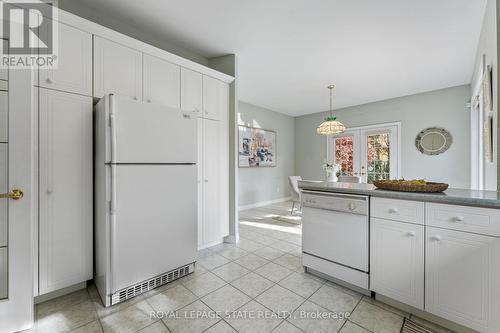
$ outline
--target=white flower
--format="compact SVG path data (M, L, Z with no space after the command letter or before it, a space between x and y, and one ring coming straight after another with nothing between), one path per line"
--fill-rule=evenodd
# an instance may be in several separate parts
M341 166L340 164L336 164L331 162L325 162L322 167L323 167L323 170L327 172L332 172L336 173L341 170Z

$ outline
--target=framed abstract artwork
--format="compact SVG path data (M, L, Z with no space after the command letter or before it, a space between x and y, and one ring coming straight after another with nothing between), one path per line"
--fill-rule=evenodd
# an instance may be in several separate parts
M238 139L239 145L238 149L239 155L239 168L256 167L276 167L276 132L268 130L240 125L238 126L239 134Z

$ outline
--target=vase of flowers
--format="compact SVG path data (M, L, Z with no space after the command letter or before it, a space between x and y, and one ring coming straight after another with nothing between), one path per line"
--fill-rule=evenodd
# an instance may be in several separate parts
M338 180L337 173L341 170L341 166L338 164L337 164L330 162L325 162L323 165L323 169L326 173L326 181L331 182L337 182Z

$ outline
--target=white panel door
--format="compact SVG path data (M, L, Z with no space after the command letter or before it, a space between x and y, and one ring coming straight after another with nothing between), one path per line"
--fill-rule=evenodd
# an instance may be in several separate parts
M128 97L137 100L142 100L142 53L138 51L99 37L94 35L94 97L100 98L109 93L113 93Z
M116 174L114 178L116 186L115 207L115 213L111 223L112 233L111 245L112 293L134 284L196 261L197 243L197 213L195 208L197 200L196 165L145 165L135 164L115 166Z
M8 172L8 143L0 143L0 193L8 193L8 180L7 176ZM7 200L0 200L0 247L6 247L8 244L8 204ZM0 295L0 299L2 298Z
M479 331L487 333L497 332L500 325L500 238L486 236L431 227L426 228L426 274L425 307L426 311Z
M2 183L2 194L12 193L15 188L24 192L24 196L18 200L4 198L0 199L4 208L8 206L7 220L8 238L7 246L2 246L0 252L0 320L0 332L14 332L26 330L32 328L34 315L33 296L33 269L34 261L32 245L36 212L35 176L36 172L34 127L36 126L34 108L36 97L33 93L32 87L35 83L32 70L11 70L8 75L8 104L0 104L0 108L8 107L8 136L6 142L1 143L3 152L0 164L0 183ZM1 215L2 223L6 223L5 215ZM6 158L5 148L8 152Z
M5 143L7 142L8 138L8 92L3 90L0 90L0 142Z
M0 300L6 299L8 296L8 247L5 246L3 247L0 246Z
M153 56L144 54L144 69L143 73L144 77L144 101L163 105L175 108L180 108L180 66L171 63Z
M222 238L228 234L228 209L224 208L228 206L227 188L227 168L226 157L228 154L227 145L227 141L225 140L226 128L223 123L216 121L204 119L203 122L203 223L203 242L205 246L216 242L220 242Z
M424 306L424 226L375 218L371 218L370 241L370 282L371 290L417 308L423 310Z
M202 74L185 68L181 68L181 109L186 112L189 112L201 116L203 105L203 83Z
M204 246L203 239L203 193L204 195L203 188L203 169L204 165L203 156L203 150L204 146L203 141L204 141L203 128L203 118L197 118L198 144L198 153L197 176L197 181L198 199L197 203L198 223L198 249L200 249Z
M39 86L49 88L91 96L92 94L92 35L88 33L58 22L58 58L57 69L40 69L39 74Z
M39 92L39 193L39 289L42 294L85 281L92 278L92 243L93 218L92 201L93 196L92 179L92 98L78 95L49 90L41 88Z

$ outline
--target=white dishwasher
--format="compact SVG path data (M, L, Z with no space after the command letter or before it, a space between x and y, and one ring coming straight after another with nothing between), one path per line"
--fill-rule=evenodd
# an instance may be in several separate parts
M302 215L303 233L303 263L305 267L343 281L355 286L368 290L369 286L369 200L368 196L352 195L325 192L307 191L302 191L303 211Z

